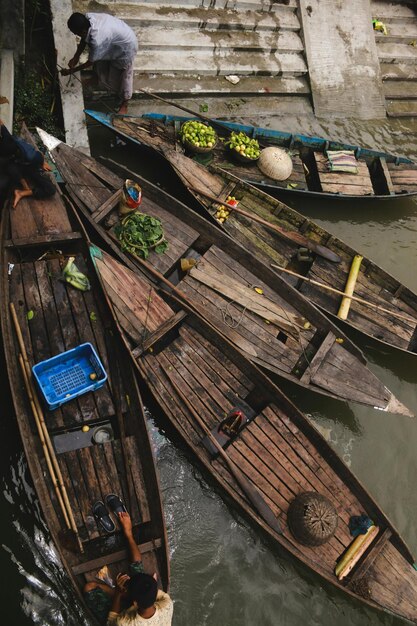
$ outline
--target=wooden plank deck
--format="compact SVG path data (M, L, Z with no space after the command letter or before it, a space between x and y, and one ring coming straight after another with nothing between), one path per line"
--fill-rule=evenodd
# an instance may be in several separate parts
M417 191L417 165L409 164L402 164L396 165L392 163L387 163L387 165L391 178L392 185L396 194L400 194L404 192L413 192Z
M366 162L357 160L358 174L352 174L341 172L329 172L327 165L327 158L324 153L314 152L315 159L319 176L322 191L328 193L340 193L354 195L372 195L374 193L369 171Z

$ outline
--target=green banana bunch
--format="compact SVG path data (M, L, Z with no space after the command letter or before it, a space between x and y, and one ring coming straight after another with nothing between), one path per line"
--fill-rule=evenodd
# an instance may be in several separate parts
M68 283L74 287L82 291L86 291L90 289L90 283L87 277L81 272L78 269L74 262L75 257L70 257L62 273L62 277L64 281Z

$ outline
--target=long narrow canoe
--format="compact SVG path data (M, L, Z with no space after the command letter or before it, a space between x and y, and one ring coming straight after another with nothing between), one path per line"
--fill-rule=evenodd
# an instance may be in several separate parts
M22 199L15 210L6 205L2 212L1 247L0 315L7 369L16 416L30 472L46 522L66 570L81 598L84 584L93 580L100 569L107 564L114 580L118 571L129 571L127 547L116 520L116 532L109 535L97 525L92 512L93 504L113 492L120 497L131 514L134 535L142 553L145 569L149 574L157 573L162 588L166 590L169 584L169 567L166 534L158 480L144 412L133 368L126 365L126 352L96 276L81 223L67 210L58 192L53 198L46 200ZM108 375L108 382L99 389L67 402L54 410L47 410L32 378L30 384L46 427L41 439L49 437L53 451L47 452L55 477L65 489L55 489L29 399L20 362L23 351L18 341L10 304L14 306L30 368L37 363L87 342L93 345ZM76 265L90 280L91 290L83 292L61 280L63 266L72 255ZM77 376L82 384L80 369L75 366L66 375L58 373L55 383L63 394L69 376ZM94 437L99 428L108 440L96 444Z
M317 285L322 282L328 288L344 291L348 276L356 251L303 215L224 170L217 168L209 170L176 150L160 135L147 132L116 116L111 128L120 135L138 145L144 145L163 155L172 166L185 186L194 189L194 199L213 221L219 203L212 201L213 196L223 203L229 195L239 199L239 208L289 232L291 236L301 235L311 241L304 243L304 247L323 246L342 259L340 263L335 263L311 250L309 254L300 256L299 250L300 244L283 237L265 226L234 213L224 222L223 227L232 237L265 263L274 264L296 273L298 277L283 272L283 277L305 296L329 314L337 317L342 297L335 292ZM353 296L370 302L371 306L353 300L346 323L375 340L412 353L417 353L417 295L364 255Z
M178 201L144 179L137 178L142 188L141 212L161 219L169 248L163 255L151 251L145 264L136 256L122 250L116 232L120 222L118 207L123 180L95 160L40 131L45 142L49 145L50 153L65 183L65 191L91 227L114 252L135 271L148 274L160 284L168 279L176 283L176 291L201 313L253 361L267 370L306 388L341 400L354 401L396 413L410 413L370 371L361 352L334 324L294 289L224 233ZM189 272L181 271L181 260L184 256L193 258L197 263ZM131 332L139 340L140 336L132 327Z
M383 200L417 195L417 164L409 159L391 154L317 137L294 134L263 128L213 120L215 129L220 139L208 160L211 164L227 169L240 178L279 198L297 195L301 197L326 197L335 200L350 199ZM291 156L293 166L291 175L285 181L276 181L262 173L256 163L242 163L234 158L224 143L228 138L231 131L242 132L259 141L261 147L281 147ZM94 111L87 111L88 115L108 126L114 125L121 128L125 125L159 135L170 144L176 143L178 149L182 149L178 139L181 123L194 118L151 113L140 116L114 116ZM357 173L350 173L329 171L327 164L327 151L347 151L355 154Z
M223 492L252 522L275 542L327 581L369 606L388 611L417 622L417 571L413 566L414 558L388 519L357 479L313 426L266 376L212 326L178 300L167 294L159 294L151 283L93 245L91 253L123 336L140 374L144 377L155 400L174 430ZM349 527L350 517L366 513L378 529L376 536L361 557L356 553L357 562L348 561L352 571L340 581L335 573L336 562L352 542ZM326 527L326 519L338 522L335 531L323 544L313 546L309 537L297 531L299 498L316 498L318 494L325 497L326 506L318 515L320 526ZM208 433L212 433L228 456L225 461ZM314 512L309 503L302 510L309 515ZM132 325L141 339L132 336Z

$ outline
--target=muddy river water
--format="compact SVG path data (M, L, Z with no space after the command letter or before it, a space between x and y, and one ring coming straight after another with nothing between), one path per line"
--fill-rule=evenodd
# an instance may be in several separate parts
M171 593L175 601L174 626L251 626L257 624L264 626L385 626L405 623L390 616L367 609L324 584L320 579L270 545L230 508L213 488L206 476L202 476L182 449L165 437L152 419L150 422L161 479L171 553ZM1 518L1 572L0 595L2 623L23 626L31 624L75 626L88 623L61 567L40 511L24 458L7 388L5 367L1 359L0 473L2 484ZM395 416L355 405L320 398L286 384L282 388L312 420L378 501L404 537L413 553L417 555L417 420ZM378 263L412 289L417 292L417 200L394 200L387 202L304 201L291 204ZM298 119L285 119L276 128L330 137L417 158L417 122L408 120L397 122L308 122ZM417 358L370 344L362 337L355 334L354 339L366 353L371 368L400 399L417 413ZM115 139L109 134L92 127L91 132L94 153L108 156L152 177L169 189L175 182L168 172L155 171L150 163L141 163L133 150L123 146L111 147Z

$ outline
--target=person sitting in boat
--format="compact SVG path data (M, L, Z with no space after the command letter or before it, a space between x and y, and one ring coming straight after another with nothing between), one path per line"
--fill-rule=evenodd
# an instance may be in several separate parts
M87 605L100 622L109 626L139 626L147 623L153 626L171 626L173 610L173 602L169 595L158 589L156 577L144 573L141 554L132 532L132 522L129 513L124 511L118 513L118 518L127 542L131 561L129 574L118 574L115 589L104 583L90 582L85 585L84 592Z
M15 208L22 198L32 196L37 199L43 199L53 196L56 191L56 187L45 174L45 170L50 170L41 152L23 139L13 136L8 130L1 119L0 121L0 196L4 196L10 189L14 189L13 207ZM30 181L32 187L28 186Z
M67 24L72 33L82 38L74 56L68 63L69 69L61 69L61 74L65 76L92 66L99 83L105 88L118 94L121 100L119 113L127 113L128 101L132 98L133 84L133 66L138 48L137 38L132 29L123 21L113 16L103 13L73 13L68 20ZM82 53L88 44L89 49L88 61L78 65Z

